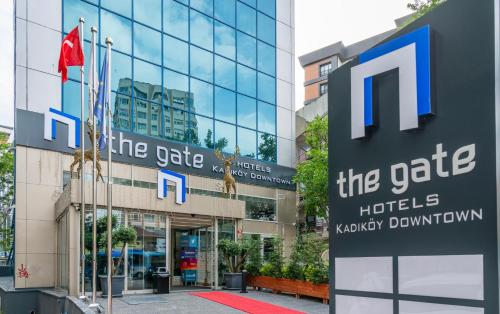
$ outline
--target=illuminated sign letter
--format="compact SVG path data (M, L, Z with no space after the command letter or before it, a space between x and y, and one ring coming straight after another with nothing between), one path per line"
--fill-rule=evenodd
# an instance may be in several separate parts
M76 147L80 147L80 119L52 108L48 108L50 109L45 113L44 118L44 139L50 141L56 138L56 126L57 122L59 122L67 125L68 129L68 147L75 149Z
M162 169L158 171L157 191L159 200L167 197L167 191L168 193L167 185L167 181L171 181L171 182L175 183L176 189L175 193L176 197L176 204L183 204L186 200L186 189L185 176L165 169Z
M425 26L408 34L398 37L369 50L359 55L359 64L351 68L351 138L355 139L365 137L365 128L374 125L373 116L373 103L372 86L373 76L395 69L399 69L399 103L400 131L418 128L418 117L431 113L430 70L430 26Z

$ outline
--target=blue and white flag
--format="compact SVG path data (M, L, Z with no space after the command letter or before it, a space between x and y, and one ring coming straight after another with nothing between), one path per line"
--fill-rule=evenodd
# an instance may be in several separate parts
M94 109L94 114L96 118L96 122L98 123L100 135L99 140L99 150L103 150L106 146L107 142L106 125L106 114L110 102L109 79L108 73L109 55L106 51L99 79L99 84L97 98Z

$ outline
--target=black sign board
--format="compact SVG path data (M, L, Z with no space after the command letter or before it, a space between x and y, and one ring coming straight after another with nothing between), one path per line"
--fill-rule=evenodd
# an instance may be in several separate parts
M329 126L330 148L329 172L330 218L330 305L330 312L338 314L441 313L499 314L498 233L498 140L495 117L499 114L500 105L494 98L500 82L496 81L495 44L495 20L499 16L493 1L450 0L445 2L433 11L404 28L372 51L372 59L363 56L341 67L329 75ZM407 61L386 71L367 74L371 81L365 80L364 96L371 98L361 103L365 110L365 136L353 138L352 128L356 103L352 104L353 74L358 66L371 60L386 62L395 55L381 61L383 50L407 35L424 28L429 29L430 87L432 114L418 115L418 127L400 131L405 108L399 103L412 97L401 81L409 78L400 76ZM366 120L367 103L372 110L373 122ZM417 95L422 91L417 83ZM413 56L411 51L402 57Z
M223 162L216 158L214 151L189 145L119 130L113 130L113 161L123 163L154 168L163 168L182 173L214 178L223 178L224 172ZM295 191L296 187L292 180L295 173L295 169L282 166L269 162L263 162L244 157L239 157L233 162L232 173L238 183L250 184ZM17 121L16 134L16 145L20 145L72 154L75 149L68 147L68 127L61 123L56 123L56 138L51 141L44 139L44 118L43 114L18 109L16 116ZM100 153L102 159L106 160L108 152L104 151ZM87 135L85 141L85 147L89 148L89 140Z

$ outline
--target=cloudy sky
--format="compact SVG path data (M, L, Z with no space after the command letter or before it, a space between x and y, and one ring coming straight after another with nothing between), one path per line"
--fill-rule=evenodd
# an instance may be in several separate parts
M13 104L14 100L13 95L14 86L13 79L13 60L14 56L13 45L14 41L13 30L13 17L12 13L13 9L13 0L2 1L0 7L0 36L2 44L0 48L0 89L2 92L2 97L0 97L0 125L5 126L13 126L13 110L14 106Z
M296 57L341 40L347 45L385 31L395 27L394 19L409 14L406 4L409 0L295 0L296 10L296 18L295 22L296 32ZM13 93L14 89L13 78L13 20L12 16L13 6L13 0L3 0L0 9L0 32L2 39L2 45L0 49L0 87L2 94L0 101L0 125L13 126L13 104L14 100ZM303 72L296 58L295 82L296 86L296 109L302 107L304 94L303 83Z
M298 61L299 56L339 41L347 45L395 28L394 20L411 13L405 5L413 0L295 0L296 9L295 16L296 61L295 65L296 103L296 110L303 106L304 96L304 73Z

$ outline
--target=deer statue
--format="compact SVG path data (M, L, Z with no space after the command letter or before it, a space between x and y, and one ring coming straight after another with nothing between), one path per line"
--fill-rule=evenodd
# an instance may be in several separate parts
M236 195L236 182L234 178L231 173L231 166L236 158L236 157L240 155L240 151L238 146L236 146L236 149L234 154L229 157L225 157L223 153L218 149L215 150L215 154L218 159L224 162L224 179L225 193L228 198L231 198L231 186L233 190L233 194Z
M92 144L93 149L86 150L84 153L84 164L88 161L93 161L93 150L96 149L96 162L97 178L98 182L100 177L103 182L104 180L101 173L100 157L100 153L98 143L94 144L93 141L93 136L94 130L92 125L88 119L87 122L87 126L89 130L88 133L90 139L90 143ZM75 150L73 162L70 166L70 172L73 173L74 166L78 164L77 173L80 178L80 172L82 168L82 161L81 150ZM101 133L97 132L96 135L96 139L98 139Z

